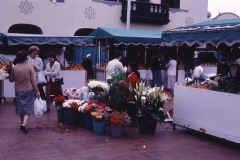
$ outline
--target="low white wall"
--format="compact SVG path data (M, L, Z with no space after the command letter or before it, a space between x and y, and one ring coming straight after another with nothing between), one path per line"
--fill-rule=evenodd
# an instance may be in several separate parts
M173 119L173 123L182 126L189 128L215 136L221 138L238 143L240 143L240 130L239 126L240 122L240 106L239 108L240 100L240 95L207 90L200 89L183 86L175 86L174 91L174 104L173 108L174 110Z

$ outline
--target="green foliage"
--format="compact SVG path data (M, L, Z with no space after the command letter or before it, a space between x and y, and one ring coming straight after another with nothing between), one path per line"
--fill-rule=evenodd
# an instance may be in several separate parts
M122 111L121 106L122 106L126 105L127 101L127 95L129 94L129 90L128 87L123 87L120 83L121 80L126 80L126 74L120 71L119 71L115 73L117 74L112 75L112 78L110 87L109 91L104 94L103 96L104 102L105 100L106 105L117 111Z

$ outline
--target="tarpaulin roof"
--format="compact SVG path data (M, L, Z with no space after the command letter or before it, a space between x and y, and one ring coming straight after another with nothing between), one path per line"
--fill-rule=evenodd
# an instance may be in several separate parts
M236 43L240 43L240 20L238 17L237 19L215 20L206 21L204 22L185 27L181 27L166 31L163 33L162 38L161 46L180 46L184 44L191 46L195 44L201 45L205 45L208 43L212 44L213 46L217 46L221 44L222 43L226 44L227 46L231 46Z
M44 35L26 34L7 33L3 33L3 37L7 40L8 45L20 45L18 44L30 45L34 44L43 45L47 44L52 45L58 45L56 44L65 45L70 45L70 44L82 46L86 46L93 45L93 37L85 36L87 37L77 36L71 36L73 37L67 36L56 36Z
M124 29L110 28L103 28L99 27L91 33L90 32L89 36L93 36L97 39L109 38L113 38L114 39L114 43L115 45L119 45L123 44L128 45L132 44L135 45L159 45L162 33L161 31L157 31L141 30Z

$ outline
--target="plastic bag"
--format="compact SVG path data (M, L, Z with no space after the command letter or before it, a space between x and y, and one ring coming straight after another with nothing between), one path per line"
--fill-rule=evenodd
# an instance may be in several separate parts
M36 98L34 104L34 115L37 117L41 117L44 113L45 111L46 113L46 102L44 103L41 98Z
M73 99L74 98L70 90L68 88L63 91L65 95L67 95L69 99Z
M146 73L146 79L148 80L152 80L153 78L152 72L149 68Z
M47 83L46 82L46 80L44 75L42 71L40 71L39 73L38 71L37 80L37 84Z

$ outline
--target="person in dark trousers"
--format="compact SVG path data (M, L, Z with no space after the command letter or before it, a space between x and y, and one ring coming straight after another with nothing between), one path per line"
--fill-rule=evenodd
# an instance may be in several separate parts
M161 60L157 57L156 53L153 53L152 55L151 64L151 68L153 76L153 80L152 87L156 86L158 87L162 86L163 83L162 82L161 66Z
M91 62L92 58L92 56L93 55L89 54L85 57L87 58L81 63L83 64L81 64L83 68L87 71L87 80L91 79L93 75L92 64L92 60Z
M29 64L33 67L36 80L37 81L38 72L44 71L43 70L43 64L42 59L38 57L39 51L40 51L38 47L36 46L31 46L28 51L29 53L28 65ZM37 84L37 86L39 90L41 99L46 100L45 91L44 93L43 86L47 84Z

